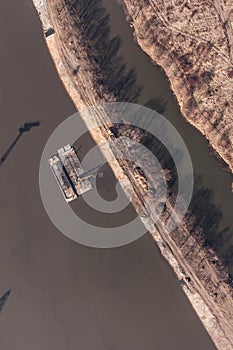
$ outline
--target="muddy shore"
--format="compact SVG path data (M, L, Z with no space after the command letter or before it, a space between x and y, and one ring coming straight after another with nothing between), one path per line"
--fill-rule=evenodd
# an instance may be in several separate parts
M217 302L205 287L205 281L201 281L197 276L195 268L183 259L182 252L171 238L166 236L160 227L155 228L149 220L144 220L144 224L151 233L163 254L175 271L180 281L186 281L187 276L192 279L192 283L182 283L183 289L216 345L220 349L231 349L233 344L232 341L232 327L230 321L232 317L232 292L228 284L224 281L219 282L219 274L215 266L209 262L214 256L205 257L206 263L211 276L212 276L216 286L221 290L220 297ZM39 13L44 24L44 28L45 32L51 28L56 32L51 35L47 36L46 40L49 50L54 61L59 75L65 87L79 111L89 106L97 104L101 102L94 90L92 79L91 72L85 52L79 47L79 59L82 63L77 79L72 73L77 64L74 51L66 45L68 39L65 27L72 31L72 20L64 9L62 16L58 16L57 6L62 6L62 1L49 1L48 8L46 2L35 1L35 5L39 6ZM125 178L125 175L117 162L112 158L112 168L117 178ZM91 133L94 140L98 143L106 137L105 130L96 130ZM180 228L181 234L188 235L188 230L185 224ZM90 129L94 122L89 120L83 120ZM105 99L112 100L112 96L105 96ZM140 206L140 199L134 204ZM225 296L221 298L221 293ZM107 159L109 154L106 154Z

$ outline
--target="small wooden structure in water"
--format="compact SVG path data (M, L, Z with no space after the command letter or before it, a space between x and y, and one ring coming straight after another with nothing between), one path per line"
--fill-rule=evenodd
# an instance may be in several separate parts
M70 202L74 200L79 196L93 188L88 176L84 177L85 172L76 153L74 149L71 145L67 144L67 145L57 150L57 153L48 159L50 167L67 202Z

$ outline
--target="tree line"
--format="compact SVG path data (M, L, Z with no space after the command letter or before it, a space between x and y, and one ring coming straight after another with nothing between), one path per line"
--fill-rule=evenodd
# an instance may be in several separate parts
M119 51L121 44L121 38L118 36L111 38L109 20L109 16L102 4L102 0L75 0L77 1L66 0L66 5L70 11L79 32L82 36L82 43L84 46L92 67L93 78L94 82L94 88L101 98L105 95L113 95L116 101L136 102L140 94L141 90L136 81L136 72L132 69L129 70L122 57L119 53Z

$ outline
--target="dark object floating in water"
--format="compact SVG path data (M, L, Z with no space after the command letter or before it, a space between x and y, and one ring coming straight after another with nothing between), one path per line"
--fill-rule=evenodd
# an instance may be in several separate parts
M0 299L0 315L1 313L2 312L4 307L11 292L11 290L8 290Z

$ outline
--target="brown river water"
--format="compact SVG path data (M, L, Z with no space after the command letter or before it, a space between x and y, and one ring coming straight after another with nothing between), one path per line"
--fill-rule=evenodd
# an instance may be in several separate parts
M104 250L85 247L73 242L65 237L53 226L44 210L39 193L38 176L39 163L42 151L50 134L65 118L74 113L75 109L59 79L45 44L39 20L30 0L0 2L0 113L1 117L0 140L0 154L2 155L17 136L19 126L25 121L40 120L41 126L22 136L9 156L0 169L0 211L1 225L0 248L0 290L1 296L8 288L12 291L4 310L0 317L0 348L6 350L18 349L51 350L93 350L127 349L190 350L202 349L210 350L215 348L205 330L180 287L175 275L161 255L148 234L132 244L119 248Z

